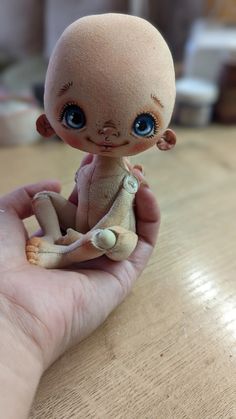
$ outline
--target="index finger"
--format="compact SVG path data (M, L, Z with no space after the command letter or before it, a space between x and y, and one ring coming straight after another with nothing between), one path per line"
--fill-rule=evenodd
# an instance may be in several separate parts
M48 190L56 192L60 192L61 187L59 182L55 180L46 180L36 184L32 184L19 188L12 192L0 198L0 210L4 211L6 209L10 209L16 212L19 218L23 219L29 217L33 214L32 205L32 199L35 194L44 190Z

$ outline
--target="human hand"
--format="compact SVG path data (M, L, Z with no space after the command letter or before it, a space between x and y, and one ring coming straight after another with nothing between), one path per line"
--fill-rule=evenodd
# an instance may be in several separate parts
M45 189L59 192L60 188L59 183L48 181L18 189L10 194L0 198L0 300L1 340L7 343L0 351L2 362L0 362L0 382L1 380L1 366L6 358L8 365L18 371L20 366L14 364L23 360L23 377L26 373L25 368L37 366L36 386L43 371L69 347L85 338L102 323L116 306L126 297L135 281L147 263L156 241L160 218L158 207L153 194L147 186L141 186L136 196L136 206L137 232L139 239L137 247L129 259L121 262L115 262L103 257L87 262L66 270L48 270L28 264L25 253L25 244L28 237L22 220L32 215L31 198L38 192ZM10 353L7 345L11 345L13 349Z

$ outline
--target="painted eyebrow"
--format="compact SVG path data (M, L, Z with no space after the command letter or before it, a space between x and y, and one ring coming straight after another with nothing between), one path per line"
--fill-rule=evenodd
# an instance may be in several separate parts
M65 94L70 88L73 84L73 81L71 81L66 83L60 88L60 89L57 95L59 97Z
M164 106L162 102L161 103L160 99L156 98L158 97L153 94L151 94L151 96L152 100L162 108L164 108Z

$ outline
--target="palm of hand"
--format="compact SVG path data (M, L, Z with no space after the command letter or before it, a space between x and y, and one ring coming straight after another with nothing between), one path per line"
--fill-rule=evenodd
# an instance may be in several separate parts
M36 193L44 189L58 191L60 186L55 182L45 182L41 184L29 186L0 199L0 235L1 239L0 260L0 313L18 330L22 330L32 344L36 345L43 359L44 369L69 347L87 336L101 324L115 307L125 298L135 280L145 266L155 243L159 224L159 211L152 193L148 188L141 187L136 197L137 231L140 239L136 249L128 260L121 262L113 262L104 257L81 264L79 269L73 266L73 270L48 270L30 265L26 260L25 251L26 232L21 219L31 216L31 197Z

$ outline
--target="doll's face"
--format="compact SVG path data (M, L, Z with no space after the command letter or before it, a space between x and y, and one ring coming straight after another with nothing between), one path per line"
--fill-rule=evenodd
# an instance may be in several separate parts
M168 48L158 32L148 23L140 19L129 16L117 15L105 15L84 18L70 26L59 41L50 62L46 80L45 101L45 107L47 118L54 131L67 143L73 147L90 153L114 157L134 155L148 149L160 141L167 127L173 109L175 93L173 64Z

